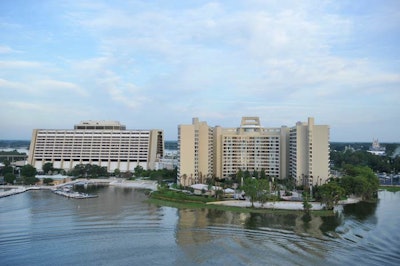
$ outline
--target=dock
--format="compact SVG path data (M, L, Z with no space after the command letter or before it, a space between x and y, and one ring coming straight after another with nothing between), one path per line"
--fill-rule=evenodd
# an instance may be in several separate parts
M30 190L39 190L43 188L41 187L35 186L31 187L17 186L2 186L4 187L0 187L1 188L10 188L10 190L5 191L1 191L0 194L0 198L6 197L18 194L23 193Z
M94 198L98 197L98 195L94 195L83 193L73 191L66 189L62 187L57 188L45 186L34 186L30 187L18 186L3 186L5 187L0 187L0 188L7 189L9 188L9 190L0 192L0 198L2 198L15 195L26 192L26 191L35 190L50 190L55 194L69 198L80 199Z
M52 192L58 195L63 196L68 198L79 199L83 199L94 198L98 197L98 195L94 195L90 194L77 192L73 191L68 191L57 189L53 189Z

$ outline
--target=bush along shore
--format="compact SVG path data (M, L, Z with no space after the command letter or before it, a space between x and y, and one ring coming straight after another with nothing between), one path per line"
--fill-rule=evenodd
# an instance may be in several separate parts
M303 202L295 202L281 201L269 202L262 204L254 201L254 207L249 200L217 200L217 198L190 194L177 190L161 189L151 193L148 201L151 203L163 206L167 206L179 208L203 208L224 210L228 211L249 213L247 212L264 213L269 212L284 213L303 212ZM315 215L321 215L325 216L334 214L333 210L325 210L321 207L310 208ZM322 205L319 203L313 202L313 207Z

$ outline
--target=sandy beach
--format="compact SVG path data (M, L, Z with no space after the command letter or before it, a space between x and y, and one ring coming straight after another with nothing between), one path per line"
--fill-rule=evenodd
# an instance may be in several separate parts
M114 180L116 181L112 181L108 184L111 186L123 187L132 188L149 189L154 191L157 190L157 181L145 180Z
M303 202L295 201L279 201L275 202L267 202L262 205L260 202L254 202L254 207L259 208L273 209L290 210L303 210ZM242 207L251 207L251 202L248 200L232 200L228 201L219 201L206 203L208 204L223 205L227 206ZM358 202L362 199L358 198L348 198L350 199L339 201L339 205L353 204ZM311 210L323 210L326 205L319 202L309 202L312 206Z
M277 201L279 202L267 202L262 205L260 202L254 202L254 207L259 208L273 209L292 210L303 210L303 203L301 202ZM251 207L251 202L247 200L232 200L230 201L226 201L210 202L206 204L224 205L226 206L245 207ZM322 210L325 206L319 202L309 202L312 206L311 210Z

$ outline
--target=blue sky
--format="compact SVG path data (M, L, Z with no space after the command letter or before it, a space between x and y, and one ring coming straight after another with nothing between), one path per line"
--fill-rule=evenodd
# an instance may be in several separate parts
M238 127L242 116L259 116L264 127L291 126L313 115L317 124L330 124L332 141L371 141L376 137L382 142L400 142L400 1L320 1L272 1L262 0L224 1L127 1L123 0L103 1L30 1L2 0L0 4L0 139L30 139L33 128L69 129L82 120L117 120L131 129L163 129L166 139L177 140L177 124L190 124L193 116L213 126Z

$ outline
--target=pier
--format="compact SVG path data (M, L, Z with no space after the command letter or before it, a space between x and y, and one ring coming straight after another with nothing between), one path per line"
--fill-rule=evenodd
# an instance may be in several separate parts
M2 186L1 188L5 189L10 188L10 190L5 191L1 191L0 194L0 198L6 197L18 194L23 193L30 190L39 190L43 188L41 187L36 186L32 187L14 186Z
M99 196L98 195L94 195L83 193L72 191L68 191L56 189L57 190L52 190L52 192L58 195L63 196L68 198L79 199L95 198Z
M157 182L149 180L137 180L131 181L120 179L78 179L73 181L54 186L0 186L0 189L11 189L9 190L0 192L0 198L6 197L18 194L23 193L30 190L50 190L55 194L69 198L79 199L92 198L98 197L97 195L93 195L82 193L72 191L72 187L76 185L80 186L97 185L111 186L129 188L142 189L157 190Z

